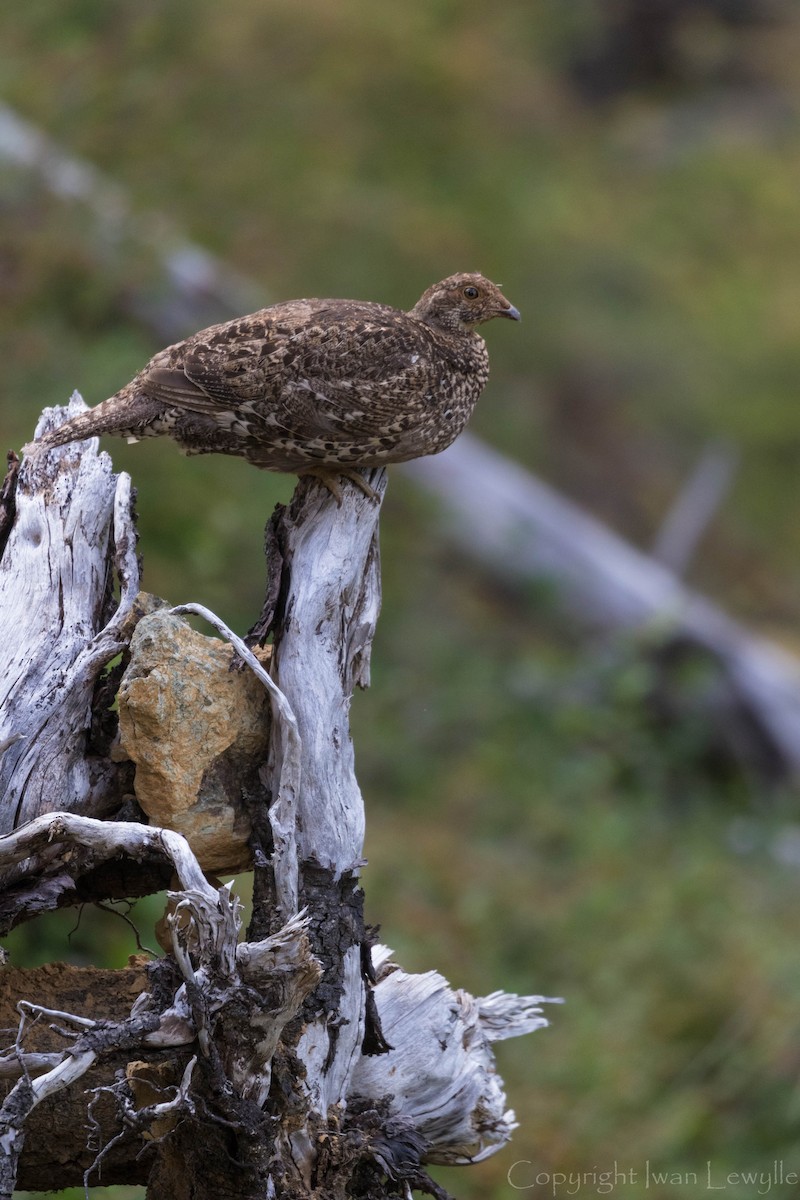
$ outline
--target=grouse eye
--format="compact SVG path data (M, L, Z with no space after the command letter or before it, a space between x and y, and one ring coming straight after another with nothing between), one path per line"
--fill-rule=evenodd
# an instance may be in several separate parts
M470 299L475 299L478 297L479 293L477 288L471 285L464 287L463 292L464 296Z

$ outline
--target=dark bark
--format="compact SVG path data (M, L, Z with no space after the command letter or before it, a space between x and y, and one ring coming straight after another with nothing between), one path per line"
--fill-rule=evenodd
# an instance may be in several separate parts
M1 558L13 524L16 512L15 496L20 464L20 460L12 449L7 453L7 469L0 493L0 558Z

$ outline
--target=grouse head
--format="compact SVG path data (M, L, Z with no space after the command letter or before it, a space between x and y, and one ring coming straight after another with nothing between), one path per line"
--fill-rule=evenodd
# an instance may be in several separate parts
M411 315L430 325L451 333L465 333L473 331L477 325L498 317L520 320L520 313L503 295L497 286L479 273L461 273L449 277L427 289L411 311Z

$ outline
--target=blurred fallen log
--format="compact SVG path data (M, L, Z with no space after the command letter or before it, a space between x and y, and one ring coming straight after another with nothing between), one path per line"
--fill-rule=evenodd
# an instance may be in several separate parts
M161 277L153 288L132 289L125 297L132 316L153 330L159 342L181 338L197 329L267 304L263 288L248 280L206 250L185 238L162 214L136 212L125 189L88 162L69 153L43 131L19 115L10 106L0 103L0 161L29 174L51 195L67 204L83 205L97 234L92 249L100 269L107 271L129 254L153 260Z
M639 629L662 643L677 640L709 652L722 664L734 700L746 707L788 775L800 774L800 661L775 643L755 635L710 600L685 586L669 569L635 547L533 475L471 435L463 434L447 451L435 457L404 464L403 471L442 502L446 531L464 553L486 565L500 578L519 585L535 580L551 581L565 610L583 626L613 631Z

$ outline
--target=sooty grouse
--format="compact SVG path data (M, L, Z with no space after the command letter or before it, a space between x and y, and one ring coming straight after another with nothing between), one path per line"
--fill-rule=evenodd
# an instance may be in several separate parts
M495 317L519 318L519 313L494 284L479 274L461 273L430 287L408 313L381 304L344 300L302 299L274 305L247 316L211 327L161 351L117 394L28 446L26 452L103 434L123 435L130 441L168 434L189 454L217 452L240 456L264 470L317 475L339 499L336 475L349 477L370 495L372 491L357 469L404 461L444 450L463 429L488 378L488 352L475 327Z

